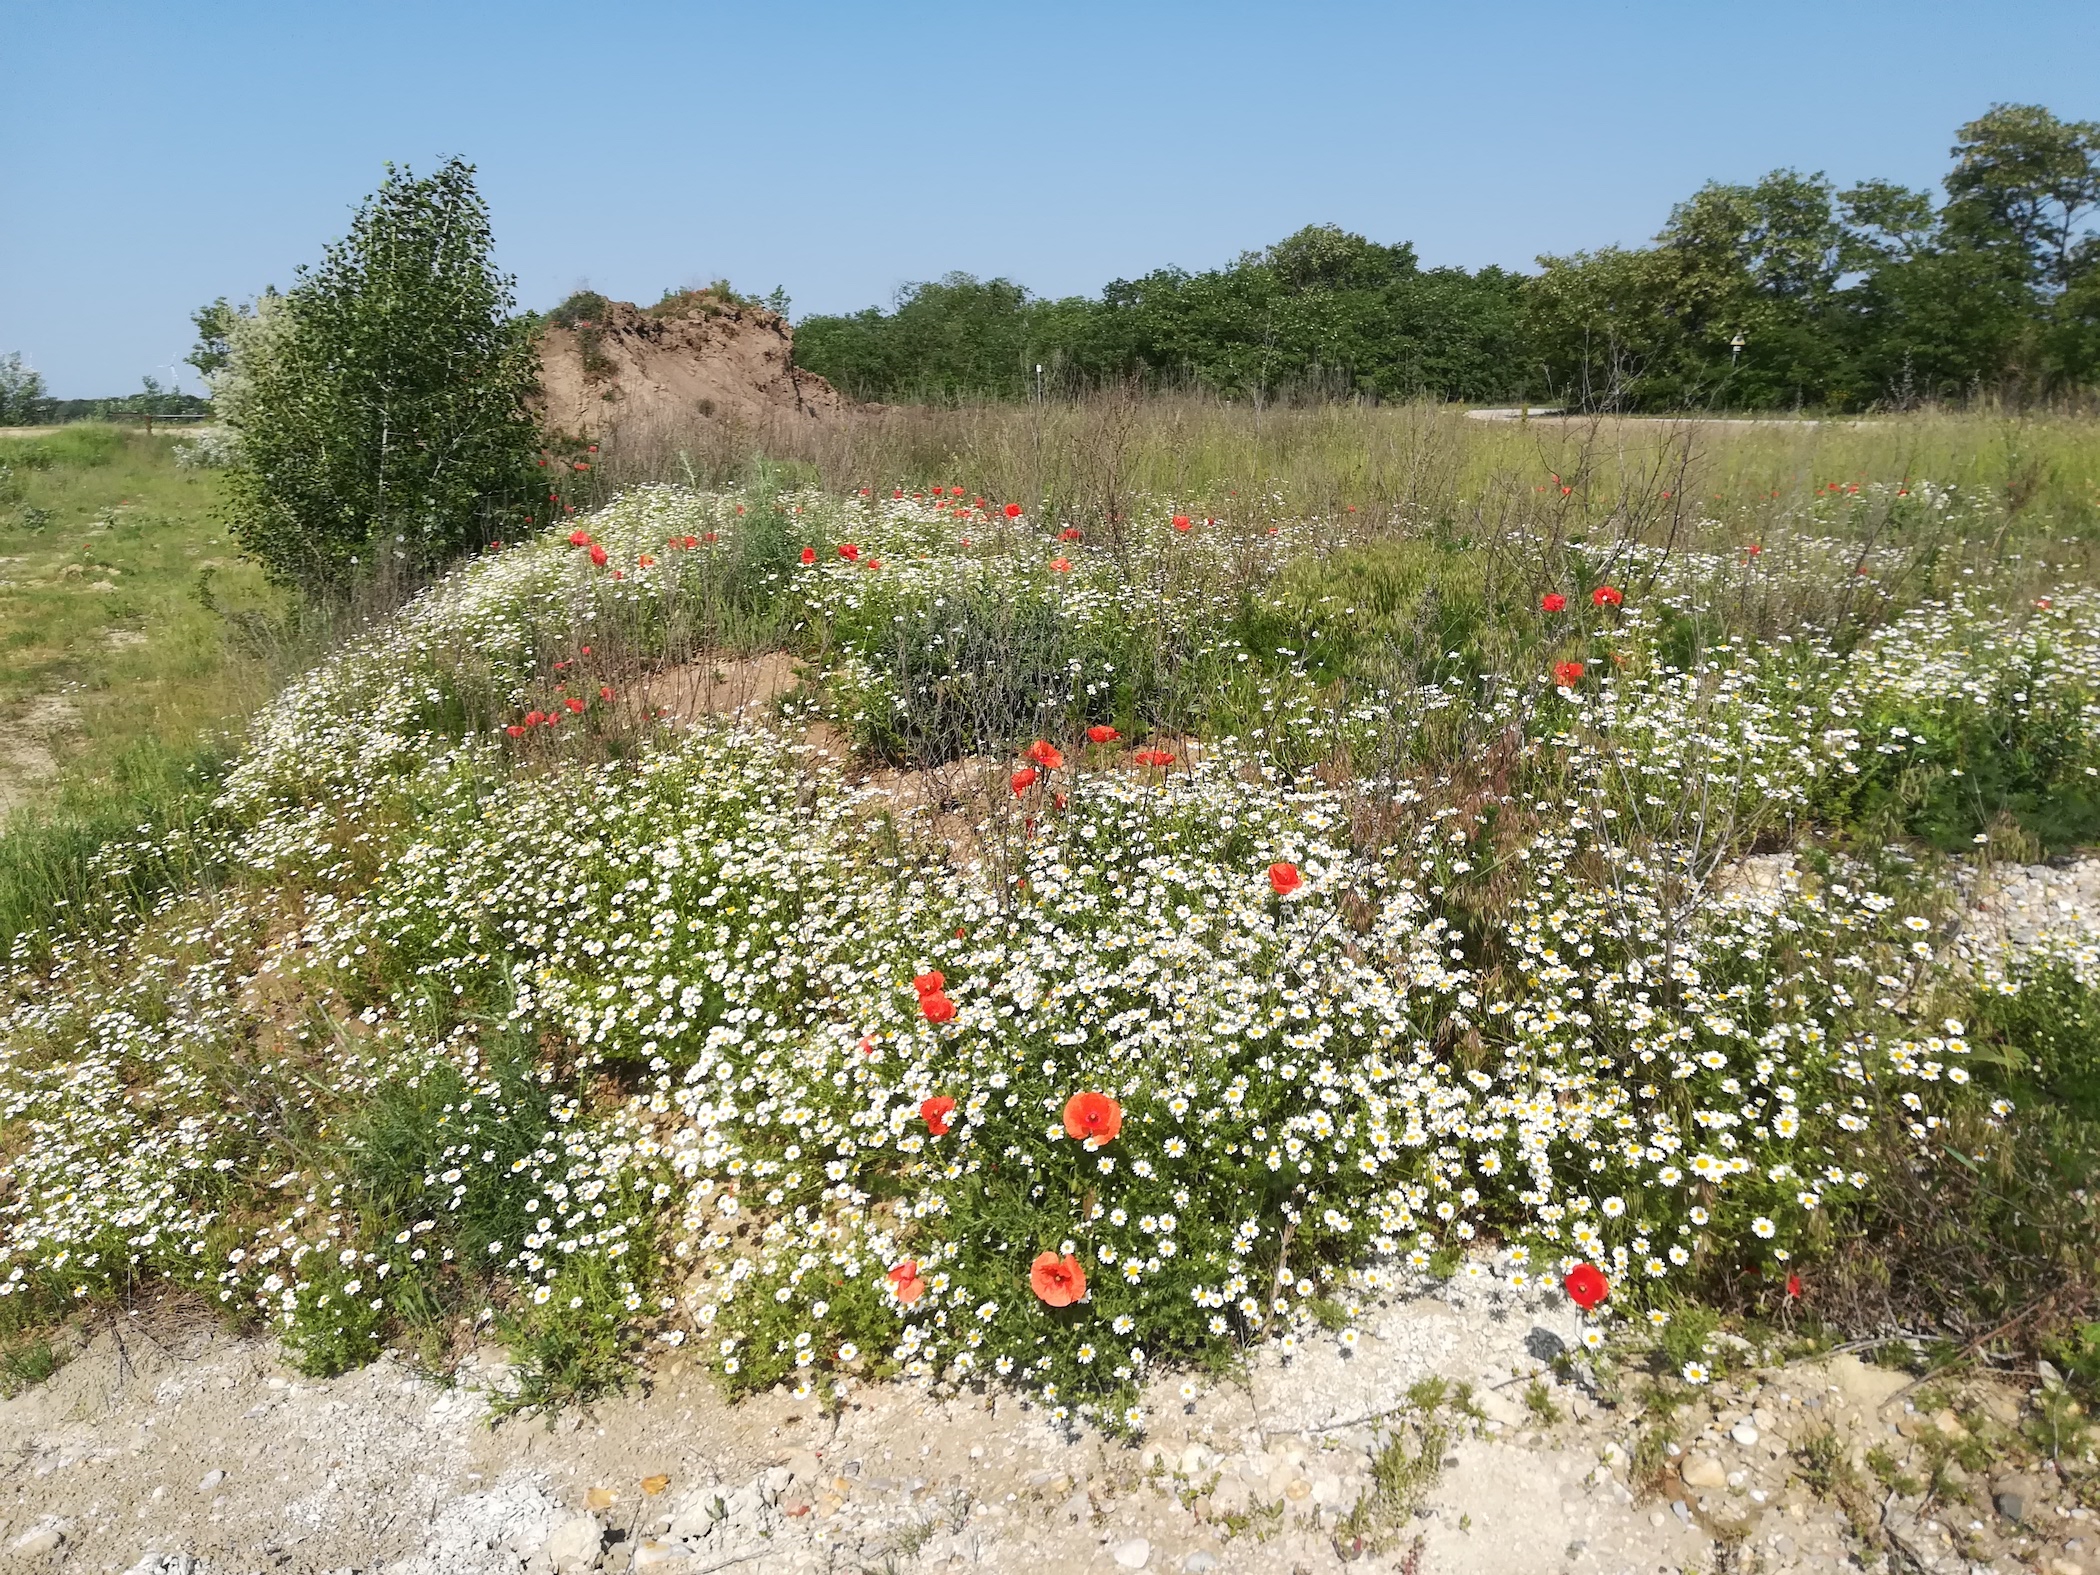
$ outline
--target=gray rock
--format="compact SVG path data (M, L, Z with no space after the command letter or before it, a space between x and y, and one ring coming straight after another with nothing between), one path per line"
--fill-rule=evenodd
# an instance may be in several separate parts
M1528 1355L1541 1362L1550 1363L1567 1351L1566 1342L1557 1334L1543 1327L1534 1326L1525 1337L1524 1347Z

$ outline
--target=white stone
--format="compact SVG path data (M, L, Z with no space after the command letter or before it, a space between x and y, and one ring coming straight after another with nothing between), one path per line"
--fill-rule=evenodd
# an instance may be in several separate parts
M1150 1558L1151 1546L1147 1539L1141 1537L1130 1539L1116 1545L1111 1552L1114 1562L1121 1568L1137 1570L1145 1568Z
M39 1557L55 1552L63 1545L64 1537L56 1528L47 1527L27 1533L16 1540L12 1545L13 1552L24 1559Z
M1694 1454L1685 1458L1680 1467L1680 1477L1687 1486L1695 1488L1718 1488L1726 1483L1726 1472L1718 1461L1705 1454Z
M1737 1423L1730 1431L1730 1437L1738 1445L1747 1448L1757 1444L1761 1436L1758 1429L1751 1421L1746 1419Z
M223 1469L215 1468L204 1475L197 1484L197 1492L209 1492L217 1488L225 1479L227 1474Z
M605 1529L595 1515L586 1514L573 1517L557 1526L548 1538L542 1549L558 1575L583 1575L599 1566Z

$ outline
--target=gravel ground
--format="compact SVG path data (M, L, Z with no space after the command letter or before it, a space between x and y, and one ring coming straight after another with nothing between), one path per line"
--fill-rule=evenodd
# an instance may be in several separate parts
M943 1570L1267 1572L1592 1572L1853 1570L1860 1546L1842 1514L1799 1480L1797 1448L1829 1426L1857 1460L1872 1443L1914 1458L1926 1437L2016 1416L2025 1397L2007 1389L1973 1390L1956 1413L1918 1414L1899 1375L1845 1358L1712 1384L1680 1419L1681 1453L1637 1493L1628 1466L1642 1418L1549 1371L1576 1332L1564 1298L1481 1277L1374 1308L1352 1353L1326 1337L1182 1399L1177 1380L1154 1393L1152 1430L1136 1445L1056 1430L1042 1411L1011 1396L870 1387L835 1417L778 1395L727 1406L702 1373L673 1356L654 1365L644 1390L554 1419L491 1421L487 1403L507 1377L500 1351L482 1351L442 1383L389 1360L327 1382L296 1377L267 1345L127 1318L101 1333L52 1380L0 1406L0 1567L165 1575L357 1570L398 1575L541 1575L638 1569L674 1575ZM2016 1521L1982 1479L1964 1504L1888 1500L1886 1520L1929 1572L2100 1570L2072 1484L2053 1472L2017 1480ZM1476 1414L1453 1422L1422 1500L1361 1545L1340 1523L1371 1487L1371 1460L1412 1384L1431 1375L1474 1385Z

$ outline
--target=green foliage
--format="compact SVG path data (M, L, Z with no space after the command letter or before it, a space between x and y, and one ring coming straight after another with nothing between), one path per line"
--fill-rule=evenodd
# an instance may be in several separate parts
M25 365L19 353L10 352L0 358L0 426L27 425L43 419L44 385L41 375Z
M2023 395L2089 385L2100 372L2100 240L2084 227L2100 201L2100 123L2062 121L2041 106L2001 105L1961 129L1943 206L1925 192L1874 179L1840 191L1823 174L1779 169L1752 183L1709 183L1676 207L1651 246L1543 256L1539 275L1420 267L1409 244L1382 245L1330 225L1314 225L1217 270L1162 269L1106 285L1098 296L1045 301L1010 280L955 273L904 289L891 310L807 318L798 330L798 358L854 396L869 398L1017 398L1139 379L1256 401L1295 396L1496 400L1526 395L1595 409L1856 408L1967 398L1984 389Z
M1511 391L1519 280L1499 270L1420 269L1409 245L1383 246L1328 225L1311 227L1221 269L1194 274L1171 268L1107 285L1098 299L1041 300L1007 279L979 280L961 272L905 289L892 310L806 319L797 329L797 360L860 398L1024 397L1036 393L1038 364L1045 392L1135 377L1259 400L1290 393L1360 393L1384 397L1499 397Z
M246 387L226 417L241 439L241 459L229 475L235 534L275 580L315 593L335 592L379 575L413 579L493 537L520 534L539 518L531 472L535 434L525 403L535 372L528 335L510 316L510 282L492 268L487 214L469 166L455 158L428 179L393 170L354 220L351 231L283 300L284 321L277 333L233 338L233 368Z

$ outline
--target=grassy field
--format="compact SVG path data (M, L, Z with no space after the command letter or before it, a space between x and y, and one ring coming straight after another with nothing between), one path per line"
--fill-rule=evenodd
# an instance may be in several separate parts
M0 853L0 940L47 918L52 904L87 899L94 883L83 863L103 841L141 825L173 826L198 811L235 745L238 726L283 675L266 630L282 606L232 546L219 516L219 474L176 465L174 438L85 423L24 439L0 436L0 565L0 803L10 814Z

